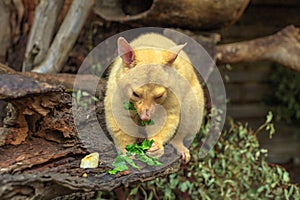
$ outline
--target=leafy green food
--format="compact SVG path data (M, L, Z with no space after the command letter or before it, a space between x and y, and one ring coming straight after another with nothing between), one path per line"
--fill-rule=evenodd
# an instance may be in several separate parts
M138 114L136 108L135 108L133 103L131 102L125 102L124 105L124 109L126 110L130 110ZM142 119L141 124L143 126L150 125L154 125L154 121L151 119L148 121L143 121Z
M136 157L137 159L145 163L150 166L159 166L163 164L161 163L156 159L151 157L150 157L145 154L137 154Z
M136 112L137 112L135 107L133 106L135 105L131 102L125 102L124 105L124 109L127 110L132 110Z
M133 157L140 161L145 163L150 166L159 166L163 163L161 163L155 158L149 157L146 153L147 150L151 148L151 147L154 142L154 140L149 140L145 139L140 145L136 143L132 144L126 146L127 153L125 155L122 153L117 156L112 164L114 168L114 169L108 171L109 174L115 174L119 172L125 171L129 169L128 166L129 165L134 168L139 170L140 168L135 164L133 159L131 158Z
M108 171L109 174L115 174L119 172L125 171L129 169L127 164L128 164L132 167L136 169L140 169L139 168L134 162L133 159L127 156L128 155L119 154L115 159L113 163L112 164L114 168L114 169Z
M148 121L141 121L142 126L149 125L154 125L154 121L151 119Z
M125 161L125 160L122 159L121 155L118 155L115 160L112 164L114 168L114 169L108 171L109 174L115 174L119 172L128 170L128 167Z
M149 140L145 139L140 145L136 143L128 145L127 145L125 149L130 153L135 154L141 154L146 152L144 151L146 151L151 148L151 147L154 142L154 140Z

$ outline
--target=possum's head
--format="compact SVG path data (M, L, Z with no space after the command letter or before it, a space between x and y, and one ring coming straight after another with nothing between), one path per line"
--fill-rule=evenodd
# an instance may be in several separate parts
M121 84L123 84L128 96L133 103L142 121L147 121L151 119L151 116L154 111L155 104L159 104L163 105L170 94L169 85L174 84L176 80L172 78L175 70L173 68L179 53L186 44L175 46L166 50L162 49L145 47L141 48L133 49L127 41L122 36L118 40L118 53L121 58L124 69L124 72L127 76L123 79Z
M142 121L149 121L151 118L152 113L154 112L155 104L163 104L166 99L168 94L167 89L163 86L155 84L146 84L133 90L130 100L134 103L134 107L135 107Z

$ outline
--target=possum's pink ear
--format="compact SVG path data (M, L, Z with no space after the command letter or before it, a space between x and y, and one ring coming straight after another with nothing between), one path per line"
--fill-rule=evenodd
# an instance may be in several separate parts
M118 54L122 59L124 63L128 65L132 63L134 59L134 52L132 48L128 42L127 42L125 38L121 37L119 37L118 40Z
M185 44L175 46L169 49L169 53L166 55L165 59L167 63L172 64L176 59L181 50L187 45L187 43L183 43Z

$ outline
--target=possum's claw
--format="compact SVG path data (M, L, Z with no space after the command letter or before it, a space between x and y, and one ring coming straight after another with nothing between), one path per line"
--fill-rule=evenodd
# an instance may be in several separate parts
M186 147L185 150L180 152L182 160L185 162L183 163L188 163L189 162L191 157L190 152Z
M185 147L183 143L181 143L171 142L171 143L176 150L179 155L180 155L182 160L183 160L184 163L188 163L189 162L191 157L189 149Z
M147 156L148 155L152 157L158 158L162 156L164 153L164 146L162 144L155 142L154 142L151 147L147 152Z

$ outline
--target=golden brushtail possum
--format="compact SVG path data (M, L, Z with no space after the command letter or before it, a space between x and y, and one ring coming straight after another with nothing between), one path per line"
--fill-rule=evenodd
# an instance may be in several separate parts
M181 45L177 45L171 40L159 34L153 33L149 33L140 36L134 40L130 44L122 37L118 38L118 52L119 56L112 64L107 86L107 90L105 100L105 113L107 128L114 142L118 149L124 151L126 145L136 142L138 138L147 138L155 141L147 153L152 156L159 157L163 155L164 151L164 145L169 142L172 144L185 162L190 161L190 155L189 151L183 142L187 139L192 139L199 130L202 121L204 106L204 98L202 88L186 53L182 50L186 44ZM129 111L124 108L124 104L131 102L135 109ZM141 121L147 122L152 119L155 124L142 127Z

